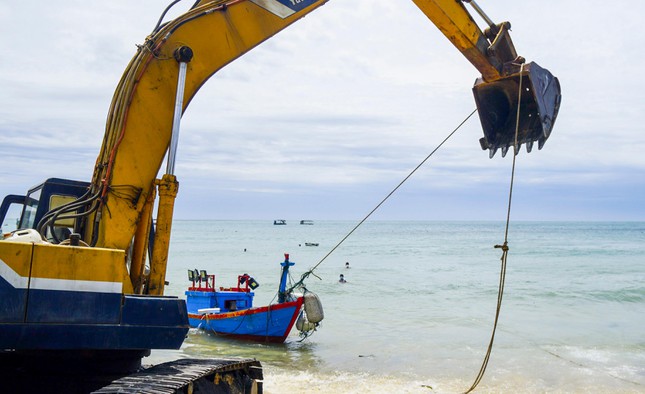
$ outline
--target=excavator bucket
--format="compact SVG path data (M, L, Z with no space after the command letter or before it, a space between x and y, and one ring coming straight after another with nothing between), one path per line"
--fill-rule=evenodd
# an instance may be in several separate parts
M538 149L541 149L551 133L561 103L561 93L559 81L547 70L532 62L524 65L521 72L519 66L516 72L496 81L488 82L478 79L473 88L476 103L484 134L480 141L483 150L488 149L491 159L500 148L504 157L509 149L516 144L515 139L516 127L518 125L517 114L519 104L519 125L515 155L519 152L520 145L525 143L527 152L531 152L534 142L538 141ZM520 79L522 84L522 91L520 95L519 88Z

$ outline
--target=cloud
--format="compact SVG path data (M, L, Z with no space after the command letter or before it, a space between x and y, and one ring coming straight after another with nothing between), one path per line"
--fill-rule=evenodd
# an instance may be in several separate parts
M422 160L475 107L470 90L478 73L412 3L384 0L332 1L218 72L193 99L183 119L177 167L182 189L177 214L192 218L191 206L218 202L231 217L263 214L260 209L311 209L329 218L355 213L364 196L374 197L386 192ZM535 212L549 212L550 193L567 196L572 217L626 217L616 204L644 219L643 209L637 209L645 180L644 85L640 72L644 34L640 26L645 4L622 1L513 2L506 0L483 5L494 21L511 20L513 39L521 55L548 68L561 80L564 101L554 131L544 149L518 157L518 185L534 196ZM0 194L17 193L50 176L89 179L102 138L107 110L122 71L155 23L164 6L156 1L93 3L66 0L34 6L24 2L0 3L0 34L6 38L0 72ZM511 157L489 160L478 144L481 133L478 119L472 118L411 181L401 199L412 204L422 204L424 191L434 204L444 207L441 217L480 217L505 194ZM469 209L440 205L439 197L454 201L479 198ZM415 210L399 203L397 211L413 217ZM258 195L274 197L254 206L253 199ZM191 5L184 1L169 16L175 15ZM576 206L576 193L585 193ZM559 213L566 218L569 211L563 208ZM417 209L425 217L437 217Z

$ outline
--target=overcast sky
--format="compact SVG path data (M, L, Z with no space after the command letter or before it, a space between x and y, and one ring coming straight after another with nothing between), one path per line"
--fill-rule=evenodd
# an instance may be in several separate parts
M411 1L373 0L330 0L327 4L236 61L211 78L195 98L183 117L176 171L180 184L175 219L360 219L412 170L435 146L475 108L471 90L478 73ZM518 155L512 217L519 220L645 220L645 79L642 73L645 2L585 0L479 0L479 4L495 22L509 20L518 53L548 69L561 80L563 103L551 137L542 150ZM155 24L167 2L143 0L29 2L0 0L0 39L3 55L0 64L0 195L19 194L50 176L89 181L102 139L106 115L115 88L127 63ZM512 157L490 159L477 143L482 134L479 120L475 117L375 214L374 219L415 219L504 220ZM188 0L176 7L185 11L193 2Z

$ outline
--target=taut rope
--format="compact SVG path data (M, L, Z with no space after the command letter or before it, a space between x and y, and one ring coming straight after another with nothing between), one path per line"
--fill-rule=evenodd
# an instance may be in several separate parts
M290 287L287 291L287 293L291 291L302 284L307 277L312 274L315 269L324 261L356 230L378 209L424 164L425 164L427 160L455 134L477 110L473 110L446 138L429 154L383 199L351 230L313 267L302 275L300 280Z

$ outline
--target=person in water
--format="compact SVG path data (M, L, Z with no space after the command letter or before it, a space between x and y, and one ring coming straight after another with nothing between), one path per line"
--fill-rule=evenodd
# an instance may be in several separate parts
M339 283L346 283L346 280L344 279L344 275L342 274L340 274Z
M349 262L346 262L345 264L345 268L348 269L350 268L350 266Z

